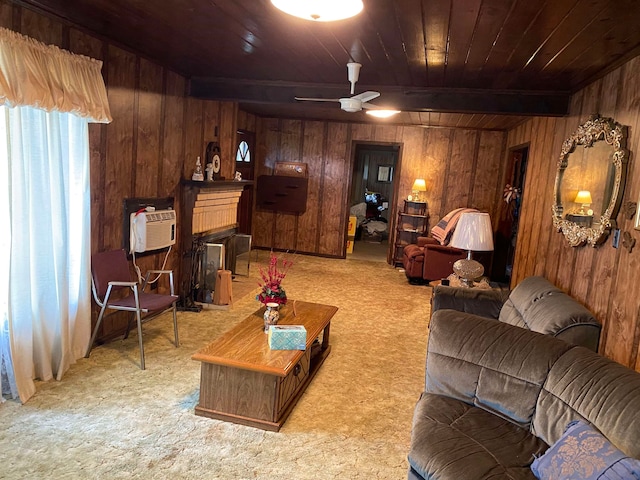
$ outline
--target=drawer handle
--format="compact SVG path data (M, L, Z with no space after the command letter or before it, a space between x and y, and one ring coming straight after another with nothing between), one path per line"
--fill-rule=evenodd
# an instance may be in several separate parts
M298 376L299 375L301 371L301 367L300 364L296 364L295 368L294 366L293 374L296 376Z

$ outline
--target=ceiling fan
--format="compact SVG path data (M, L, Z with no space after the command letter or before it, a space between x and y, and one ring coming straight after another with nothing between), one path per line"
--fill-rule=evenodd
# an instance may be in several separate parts
M357 112L363 109L380 108L367 102L380 96L380 93L375 91L366 91L356 95L354 95L355 84L358 80L361 64L353 62L347 64L349 82L351 83L351 97L336 98L332 99L300 97L295 97L296 100L303 101L339 102L342 110L349 112Z

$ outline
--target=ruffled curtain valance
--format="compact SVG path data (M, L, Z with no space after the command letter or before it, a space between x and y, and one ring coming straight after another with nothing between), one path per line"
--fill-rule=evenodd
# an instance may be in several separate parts
M51 45L46 45L33 39L4 28L0 28L0 103L11 107L18 106L29 106L45 110L72 113L99 123L108 123L112 120L109 108L105 85L101 73L102 62L85 56L74 54Z

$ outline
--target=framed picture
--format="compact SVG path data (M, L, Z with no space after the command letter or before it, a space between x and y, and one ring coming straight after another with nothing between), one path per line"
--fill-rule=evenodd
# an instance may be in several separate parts
M389 165L379 165L377 172L377 182L391 182L393 179L393 166Z

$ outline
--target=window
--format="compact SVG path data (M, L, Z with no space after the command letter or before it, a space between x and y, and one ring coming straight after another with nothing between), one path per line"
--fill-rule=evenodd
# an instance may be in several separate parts
M251 155L248 143L243 140L239 144L236 154L236 162L251 162Z
M49 112L26 106L8 108L0 105L0 230L4 233L0 239L0 374L2 380L2 393L26 401L35 391L34 377L44 380L60 377L86 347L90 330L90 220L88 120L69 113ZM10 341L12 346L10 358L5 350ZM8 339L9 323L12 334Z

